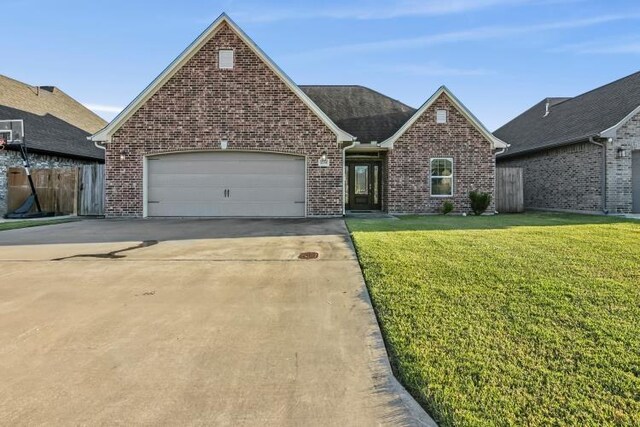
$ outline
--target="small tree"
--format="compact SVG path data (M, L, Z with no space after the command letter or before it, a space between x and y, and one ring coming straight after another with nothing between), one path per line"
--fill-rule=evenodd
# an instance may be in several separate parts
M491 200L491 194L483 192L472 191L469 196L471 203L471 208L475 215L480 215L486 211L490 204Z
M441 208L441 213L442 211L443 215L446 215L454 210L454 206L452 202L448 200L447 200L445 201L444 201Z

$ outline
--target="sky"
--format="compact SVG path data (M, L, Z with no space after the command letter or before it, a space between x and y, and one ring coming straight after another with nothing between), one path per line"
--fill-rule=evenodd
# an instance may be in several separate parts
M369 87L417 108L444 83L492 131L547 96L574 96L640 70L640 0L496 0L306 1L108 0L0 0L4 17L1 37L5 51L0 73L32 85L55 85L109 121L224 11L298 84L357 84Z

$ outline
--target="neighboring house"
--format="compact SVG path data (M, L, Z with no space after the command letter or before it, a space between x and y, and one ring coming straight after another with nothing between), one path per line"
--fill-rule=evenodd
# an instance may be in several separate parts
M105 126L105 121L56 87L48 86L31 86L7 77L0 74L0 120L8 120L19 119L23 120L30 161L33 168L60 168L93 163L103 163L105 152L86 139L89 135ZM7 168L22 166L22 160L18 151L8 148L0 152L0 214L6 213L7 179Z
M472 189L494 193L495 152L507 146L492 134L443 86L418 111L370 89L357 86L298 86L231 20L224 13L172 63L119 115L106 127L92 136L92 140L106 145L106 216L341 216L345 210L382 210L394 213L431 213L439 210L444 200L451 200L459 212L469 211L468 194Z
M493 133L510 145L507 151L498 156L498 166L523 167L525 208L532 208L588 212L623 213L640 213L640 72L639 72L573 98L546 98Z

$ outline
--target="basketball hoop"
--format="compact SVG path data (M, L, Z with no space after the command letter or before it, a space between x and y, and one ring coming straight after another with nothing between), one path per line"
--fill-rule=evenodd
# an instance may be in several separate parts
M0 151L6 149L10 146L17 144L21 144L23 140L24 136L24 125L23 120L19 119L12 120L0 120Z

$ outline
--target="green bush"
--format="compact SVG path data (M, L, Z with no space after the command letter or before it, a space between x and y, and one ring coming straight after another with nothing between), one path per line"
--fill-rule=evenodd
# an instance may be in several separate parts
M491 201L491 194L483 192L471 191L469 196L471 203L471 208L475 215L480 215L485 212L489 205Z
M444 201L441 208L441 213L442 211L443 215L446 215L454 210L454 206L452 202L448 200L447 200L445 201Z

